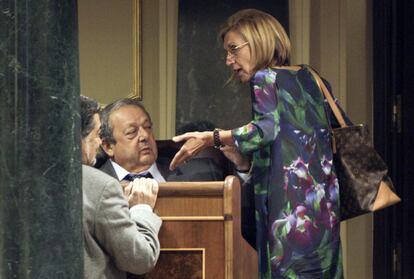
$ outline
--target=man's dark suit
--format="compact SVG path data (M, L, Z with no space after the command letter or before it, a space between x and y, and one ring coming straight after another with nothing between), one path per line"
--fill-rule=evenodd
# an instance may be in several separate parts
M211 160L207 158L196 158L183 165L179 166L175 171L171 171L168 169L169 165L169 161L163 160L157 160L157 166L161 174L162 174L166 181L220 181L224 180L224 173L222 169L218 166ZM101 167L100 165L100 170L108 174L117 179L118 178L110 160L108 159Z
M220 151L212 147L206 149L201 152L194 158L186 163L181 165L174 171L169 171L169 165L172 159L181 147L182 143L176 143L171 140L157 140L158 157L156 161L157 167L161 174L165 179L167 181L223 181L227 175L231 174L229 162ZM95 166L104 172L118 179L114 169L110 161L104 152L98 155L98 161Z

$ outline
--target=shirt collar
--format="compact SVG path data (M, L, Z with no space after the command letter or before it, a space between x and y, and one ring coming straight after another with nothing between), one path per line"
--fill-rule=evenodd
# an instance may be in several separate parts
M140 174L149 172L157 182L163 182L167 181L165 179L160 172L155 162L154 162L149 169L136 174ZM121 181L124 177L130 173L131 172L129 172L121 166L112 160L110 160L113 167L117 176L118 180Z

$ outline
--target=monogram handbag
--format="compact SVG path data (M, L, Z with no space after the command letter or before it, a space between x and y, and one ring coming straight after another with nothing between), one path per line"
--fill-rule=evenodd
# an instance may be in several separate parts
M371 142L368 129L365 125L348 126L343 118L342 114L325 85L317 74L312 70L310 71L316 80L340 125L340 128L331 129L332 139L332 145L334 157L333 159L340 190L340 220L342 221L384 208L392 205L401 201L396 193L391 180L388 175L388 169L386 164L374 148Z

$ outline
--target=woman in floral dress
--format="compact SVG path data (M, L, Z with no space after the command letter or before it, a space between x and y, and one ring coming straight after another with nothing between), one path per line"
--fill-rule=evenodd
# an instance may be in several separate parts
M259 257L259 278L297 278L328 279L343 278L341 247L339 232L339 190L333 162L333 157L323 95L307 66L288 66L290 51L290 42L285 30L273 16L257 10L249 9L240 11L230 17L224 25L220 33L226 53L226 65L230 67L233 73L233 77L243 83L250 82L253 116L253 120L244 126L231 130L216 130L212 132L193 132L174 137L175 141L187 141L172 161L171 168L187 160L207 146L214 146L221 149L235 164L237 169L251 173L251 182L249 187L254 187L256 219L256 240Z

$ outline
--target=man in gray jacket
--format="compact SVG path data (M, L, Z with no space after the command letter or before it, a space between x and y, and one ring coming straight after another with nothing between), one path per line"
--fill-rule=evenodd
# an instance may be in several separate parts
M123 189L117 180L102 172L92 167L95 161L96 151L101 143L99 136L100 127L99 106L94 100L81 95L81 107L82 165L84 249L85 278L91 279L96 278L126 278L126 272L141 274L148 272L154 267L159 255L160 249L159 241L157 236L161 225L161 220L152 210L155 204L158 191L158 184L154 179L144 178L136 179Z

